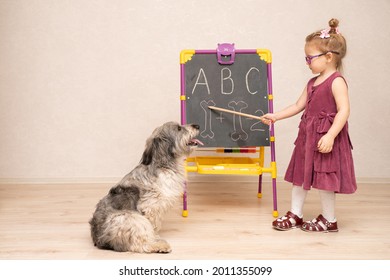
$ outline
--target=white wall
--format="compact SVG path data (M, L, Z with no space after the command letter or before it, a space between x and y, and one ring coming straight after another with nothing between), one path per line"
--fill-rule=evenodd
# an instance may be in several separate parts
M279 110L295 101L311 76L304 61L303 45L307 34L326 27L329 19L334 16L340 20L340 30L348 40L348 53L344 63L346 77L349 83L351 107L350 132L354 146L355 167L358 178L373 180L386 180L390 179L389 156L389 89L390 1L343 0L312 1L296 0L273 1L251 0L186 0L127 0L0 0L0 181L66 180L83 181L121 177L139 161L146 139L155 127L168 120L180 120L179 96L180 92L179 54L182 49L214 49L217 43L234 42L237 48L269 48L273 55L273 77L275 110ZM279 176L283 176L291 154L299 120L298 116L276 124L276 153Z

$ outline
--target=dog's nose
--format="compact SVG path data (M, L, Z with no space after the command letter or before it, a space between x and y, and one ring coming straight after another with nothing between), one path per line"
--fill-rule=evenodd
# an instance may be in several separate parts
M200 128L200 126L196 124L194 124L190 125L194 128L199 130Z

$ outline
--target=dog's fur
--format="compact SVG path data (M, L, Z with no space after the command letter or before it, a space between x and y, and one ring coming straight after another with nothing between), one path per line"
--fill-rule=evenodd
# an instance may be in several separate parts
M140 163L115 186L111 188L108 194L97 204L96 209L90 222L92 239L96 247L103 249L112 249L116 251L126 251L150 253L169 253L171 249L169 244L158 236L158 232L161 226L163 216L173 205L182 193L185 180L184 158L189 155L198 142L195 138L199 133L199 125L186 125L182 126L174 122L168 122L155 129L146 142L146 147Z

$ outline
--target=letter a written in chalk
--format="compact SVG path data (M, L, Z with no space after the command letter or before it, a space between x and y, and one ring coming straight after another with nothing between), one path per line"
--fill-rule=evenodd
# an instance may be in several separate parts
M196 82L192 91L192 94L194 94L195 90L198 85L201 86L206 86L207 90L207 92L210 96L210 91L206 76L203 69L201 67L200 69L197 78Z

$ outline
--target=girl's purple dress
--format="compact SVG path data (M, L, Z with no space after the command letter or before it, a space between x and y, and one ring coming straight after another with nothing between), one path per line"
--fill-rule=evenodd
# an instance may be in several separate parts
M307 190L313 188L347 194L353 193L357 190L352 153L352 146L348 132L348 121L334 140L333 150L329 153L320 153L317 148L317 144L320 138L327 133L332 124L337 111L336 103L332 93L332 83L337 76L343 78L339 72L335 72L323 82L315 87L314 84L316 77L309 80L307 87L307 103L299 125L299 130L291 160L286 172L285 180L297 186L301 186Z

